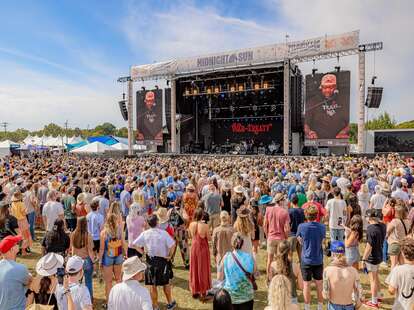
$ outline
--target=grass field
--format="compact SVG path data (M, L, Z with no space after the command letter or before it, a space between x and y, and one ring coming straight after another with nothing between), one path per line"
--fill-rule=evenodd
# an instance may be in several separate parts
M173 285L173 295L177 302L178 306L176 309L190 310L199 309L212 309L211 303L204 304L192 298L188 288L189 271L184 269L181 258L178 250L175 259L175 263ZM266 254L266 250L260 250L257 258L259 270L261 275L258 280L258 290L255 294L254 309L263 309L267 304L267 290L265 284ZM18 262L25 264L33 275L36 275L35 268L36 263L41 256L41 251L39 243L35 242L34 246L30 255L23 258L18 257ZM105 303L104 290L104 283L100 283L98 279L94 278L94 309L103 309L102 305ZM384 300L380 308L383 309L392 309L393 299L385 289L384 280L389 272L389 268L380 270L382 286L384 295ZM361 278L365 296L370 297L368 276L361 273ZM165 309L165 299L160 288L159 293L161 304L161 309ZM314 290L312 292L312 309L316 307L317 299ZM300 304L303 309L303 298L300 290L298 292ZM41 237L42 233L38 231L38 236ZM214 279L216 275L214 271L212 278ZM325 265L329 261L325 259ZM215 268L211 270L215 271Z

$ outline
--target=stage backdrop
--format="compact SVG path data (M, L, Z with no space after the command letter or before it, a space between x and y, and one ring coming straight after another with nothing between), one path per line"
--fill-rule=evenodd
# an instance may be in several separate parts
M305 145L310 146L345 146L349 144L349 129L350 107L350 71L340 71L306 76L306 93L305 116Z
M162 133L162 89L154 90L142 90L137 92L137 98L136 102L137 110L137 134L136 139L138 144L151 144L162 145L163 138Z

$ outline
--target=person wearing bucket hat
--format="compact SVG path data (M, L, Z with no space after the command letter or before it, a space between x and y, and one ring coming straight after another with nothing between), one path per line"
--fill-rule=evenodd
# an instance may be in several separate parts
M70 309L68 305L73 303L73 309L80 310L92 310L93 305L92 300L88 288L84 285L82 280L84 275L83 270L84 260L80 257L75 255L69 258L66 264L65 273L66 271L64 285L58 284L56 291L56 296L58 301L58 305L59 309ZM69 298L71 299L69 302Z
M258 203L259 206L263 206L267 207L266 206L271 204L273 200L273 198L269 195L262 195L259 200Z
M267 238L267 276L268 283L270 280L271 270L270 270L274 257L277 253L278 244L282 241L287 239L289 235L290 227L290 221L288 211L282 207L282 204L285 199L284 193L277 193L273 199L274 206L269 206L266 208L263 227L264 232Z
M115 285L111 290L108 303L108 309L112 309L133 310L137 309L146 310L152 310L152 301L148 289L141 285L140 283L144 278L144 273L146 269L146 265L136 256L126 259L122 265L123 273L122 282Z
M328 309L349 309L351 304L354 310L354 300L357 307L361 307L361 302L360 298L362 290L358 270L347 264L345 255L345 244L341 241L332 241L330 248L333 259L329 266L326 267L323 274L323 291L322 291L324 298L328 300Z
M26 301L25 294L27 286L31 283L32 278L26 266L16 262L16 257L19 250L19 243L22 239L21 236L8 236L0 241L0 254L2 258L0 261L0 309L25 309Z

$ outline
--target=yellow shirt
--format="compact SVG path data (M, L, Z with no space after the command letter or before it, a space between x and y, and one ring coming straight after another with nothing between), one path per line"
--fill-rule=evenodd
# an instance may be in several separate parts
M26 216L26 211L24 205L22 201L18 201L20 202L12 202L11 209L11 213L17 220L21 220L25 218Z

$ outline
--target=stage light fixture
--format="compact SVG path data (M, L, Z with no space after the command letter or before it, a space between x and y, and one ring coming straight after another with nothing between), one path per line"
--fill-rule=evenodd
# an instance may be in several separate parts
M259 83L255 83L254 85L254 89L256 90L260 89L260 84Z
M145 91L147 89L143 86L141 87L142 91Z
M159 86L157 85L155 85L155 89L158 90L159 90Z
M342 67L339 66L335 66L335 68L336 72L340 72L340 68Z
M231 92L235 92L236 90L236 86L235 85L231 85L230 90Z
M312 71L312 76L316 76L315 75L318 70L319 69L313 68Z
M170 80L166 80L166 85L169 86Z

